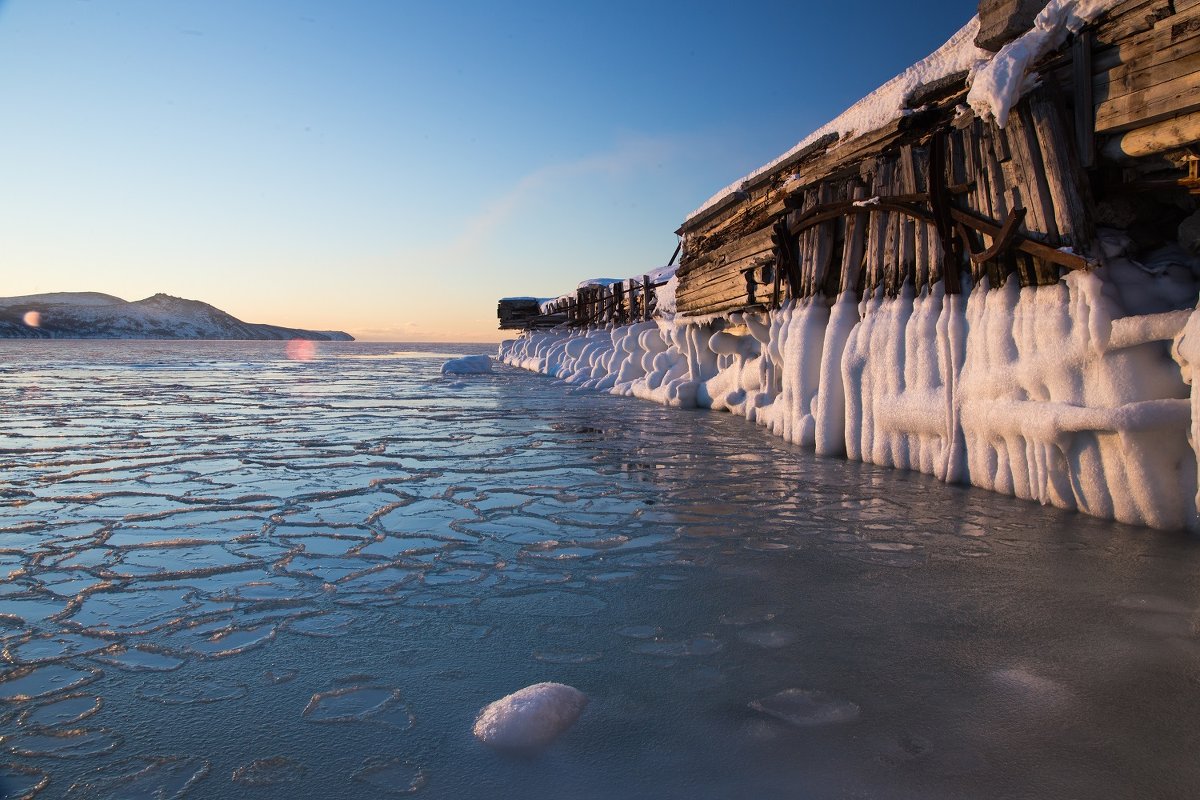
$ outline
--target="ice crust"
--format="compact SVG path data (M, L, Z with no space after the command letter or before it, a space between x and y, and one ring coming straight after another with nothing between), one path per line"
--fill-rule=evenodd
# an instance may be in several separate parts
M790 442L815 448L818 453L911 470L1105 518L1164 529L1197 528L1196 457L1188 441L1200 436L1187 387L1200 363L1200 319L1187 309L1122 317L1121 298L1098 274L1073 273L1057 286L1019 288L1014 281L994 291L980 285L967 295L945 295L940 287L916 297L908 287L898 296L788 302L778 310L702 320L661 318L630 325L569 332L534 332L499 345L500 361L558 378L576 386L650 400L672 407L724 409L759 424Z
M560 683L544 682L529 686L495 701L482 709L474 725L474 735L483 743L500 750L528 752L540 750L548 745L575 723L588 703L587 695L573 687Z

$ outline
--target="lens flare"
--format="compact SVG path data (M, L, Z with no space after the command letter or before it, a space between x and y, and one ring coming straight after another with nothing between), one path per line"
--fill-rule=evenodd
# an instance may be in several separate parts
M314 341L299 339L292 339L287 343L286 350L287 358L291 360L304 361L308 361L314 358L316 349Z
M27 326L36 328L40 326L41 318L40 312L33 310L29 310L23 316L23 321Z

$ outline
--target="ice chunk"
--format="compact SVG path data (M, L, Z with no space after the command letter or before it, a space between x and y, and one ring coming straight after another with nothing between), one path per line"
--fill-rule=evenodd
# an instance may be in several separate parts
M403 701L399 690L376 686L354 685L347 687L314 694L301 715L310 722L331 723L368 721L408 730L414 723L413 716Z
M38 667L21 667L0 675L0 702L9 702L22 701L46 696L60 692L65 692L78 688L99 678L103 674L98 670L83 670L60 664L51 664Z
M98 769L90 773L81 781L72 785L67 792L68 798L154 798L158 800L172 800L185 796L191 788L206 777L210 767L209 762L201 758L189 756L158 757L125 759Z
M0 764L0 788L6 793L4 797L19 798L32 798L50 783L50 776L43 772L27 766L14 764Z
M5 744L12 753L27 757L80 758L98 755L114 751L122 742L122 737L114 732L103 729L70 729L68 730L43 730L31 732L16 738L6 737Z
M446 361L442 366L442 374L468 374L489 373L493 371L490 357L486 355L472 355Z
M368 784L378 793L392 795L413 794L419 791L426 783L428 779L426 771L401 758L370 757L365 760L362 768L353 774L353 780Z
M851 722L859 718L860 708L855 703L839 699L822 692L791 688L770 696L749 702L749 706L753 709L770 715L796 726L805 727Z
M588 696L573 687L558 683L546 682L529 686L496 701L482 709L474 725L474 735L487 746L506 751L533 752L544 748L574 724L588 703Z
M17 716L17 725L23 728L39 729L69 725L76 723L97 713L102 705L102 698L84 694L73 694L25 709Z

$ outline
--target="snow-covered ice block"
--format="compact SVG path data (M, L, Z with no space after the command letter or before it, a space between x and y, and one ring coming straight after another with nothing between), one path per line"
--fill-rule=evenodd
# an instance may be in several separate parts
M473 355L449 360L444 363L441 370L443 374L456 374L489 373L493 371L490 357L486 355Z
M524 752L538 751L548 745L574 724L588 703L588 695L568 685L550 682L545 682L529 686L493 702L482 709L474 725L474 735L483 743L500 750Z

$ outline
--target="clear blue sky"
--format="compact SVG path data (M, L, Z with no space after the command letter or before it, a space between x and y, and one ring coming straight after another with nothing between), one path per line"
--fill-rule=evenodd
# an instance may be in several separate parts
M779 154L879 84L939 46L975 13L971 2L893 3L425 2L357 0L0 0L0 297L52 291L100 291L136 300L159 291L209 302L250 321L347 330L365 339L482 341L495 338L495 301L501 295L557 295L587 277L631 275L667 261L679 222L712 193Z

